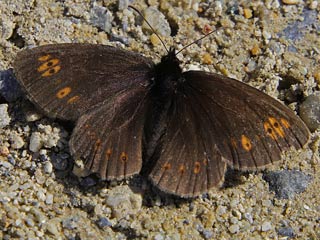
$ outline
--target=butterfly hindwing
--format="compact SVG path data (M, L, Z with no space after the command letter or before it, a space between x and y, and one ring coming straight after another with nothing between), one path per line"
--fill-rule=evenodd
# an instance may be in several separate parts
M93 173L98 173L103 180L110 180L115 179L119 180L140 172L142 164L142 140L145 114L148 104L147 92L144 86L138 85L129 92L124 92L115 96L105 104L82 116L78 121L71 137L70 143L70 150L73 156L77 158L81 158L85 160L86 169Z
M163 191L185 197L191 197L196 196L223 182L226 164L222 159L216 144L214 133L207 129L210 123L210 119L206 116L204 111L198 107L196 102L192 99L189 93L190 89L185 89L181 94L177 93L173 99L167 114L167 129L165 134L161 140L163 142L162 146L162 150L149 176L153 183L159 187Z
M21 85L27 93L29 99L48 115L54 117L67 120L76 120L87 111L96 107L109 99L115 94L122 91L130 91L131 88L137 85L147 85L149 79L148 75L153 64L150 60L144 57L139 54L104 45L84 44L79 44L74 43L70 44L48 45L26 50L19 53L14 63L14 70L17 78Z

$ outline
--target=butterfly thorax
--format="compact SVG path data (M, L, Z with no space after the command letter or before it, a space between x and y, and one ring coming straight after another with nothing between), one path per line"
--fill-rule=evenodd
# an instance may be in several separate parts
M180 62L175 53L175 49L171 48L173 49L170 49L169 53L161 58L161 62L155 65L154 70L154 81L153 88L159 95L165 97L163 96L174 94L176 91L179 85L183 80L182 74L182 70L180 67Z

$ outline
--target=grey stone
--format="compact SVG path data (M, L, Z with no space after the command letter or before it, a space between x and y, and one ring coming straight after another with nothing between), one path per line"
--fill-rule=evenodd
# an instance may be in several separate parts
M299 112L302 119L306 124L311 131L315 131L320 125L320 92L317 92L313 94L308 96L305 100L300 106Z
M12 68L7 70L3 71L0 71L0 95L4 97L8 102L12 102L22 95L22 92L20 86L14 76Z
M113 225L112 224L107 218L103 217L99 218L97 222L96 222L99 228L109 227Z
M113 217L117 218L118 219L124 218L128 215L131 215L135 213L139 210L141 209L142 203L142 199L141 195L133 193L129 188L128 186L118 186L107 196L106 201L106 205L110 207L112 210Z
M112 26L113 17L111 13L107 8L99 6L95 6L91 9L90 14L90 20L89 20L92 25L97 27L108 33L110 33Z
M282 171L268 172L263 175L263 177L269 184L269 186L270 190L275 192L277 198L292 199L297 193L301 193L305 190L312 179L312 177L303 173L303 172L298 171L294 170L284 170Z
M62 225L64 229L65 228L72 230L70 229L74 229L77 228L80 219L79 216L75 215L68 217L62 221Z
M146 19L153 28L159 35L169 37L171 34L171 29L169 24L165 17L157 8L153 7L148 7L148 8L144 10L143 14ZM144 21L142 27L147 30L150 30L149 26Z
M295 235L293 228L289 227L281 227L283 228L279 228L277 231L279 235L284 236L291 238L293 238Z
M263 222L262 226L261 227L261 231L265 232L271 230L272 228L272 226L270 222Z

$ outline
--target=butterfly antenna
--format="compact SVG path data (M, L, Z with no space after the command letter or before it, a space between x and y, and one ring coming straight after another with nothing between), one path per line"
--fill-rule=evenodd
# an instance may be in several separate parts
M165 44L161 38L154 29L151 25L142 14L139 10L131 5L127 6L132 9L138 13L143 19L145 21L152 31L158 38L161 42L164 47L169 54L169 51Z
M215 30L217 29L213 30L210 32L206 34L200 38L194 41L183 47L183 48L178 51L177 51L175 55L177 55L184 50L194 44L200 41L210 35L214 32L217 31Z

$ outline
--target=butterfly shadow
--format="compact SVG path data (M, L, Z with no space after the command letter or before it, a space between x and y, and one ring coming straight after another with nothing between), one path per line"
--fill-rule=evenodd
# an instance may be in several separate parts
M221 187L221 189L223 189L232 188L240 185L244 183L242 176L248 177L249 175L252 171L241 171L236 169L230 168L232 167L227 167L227 171L226 171L223 184Z

